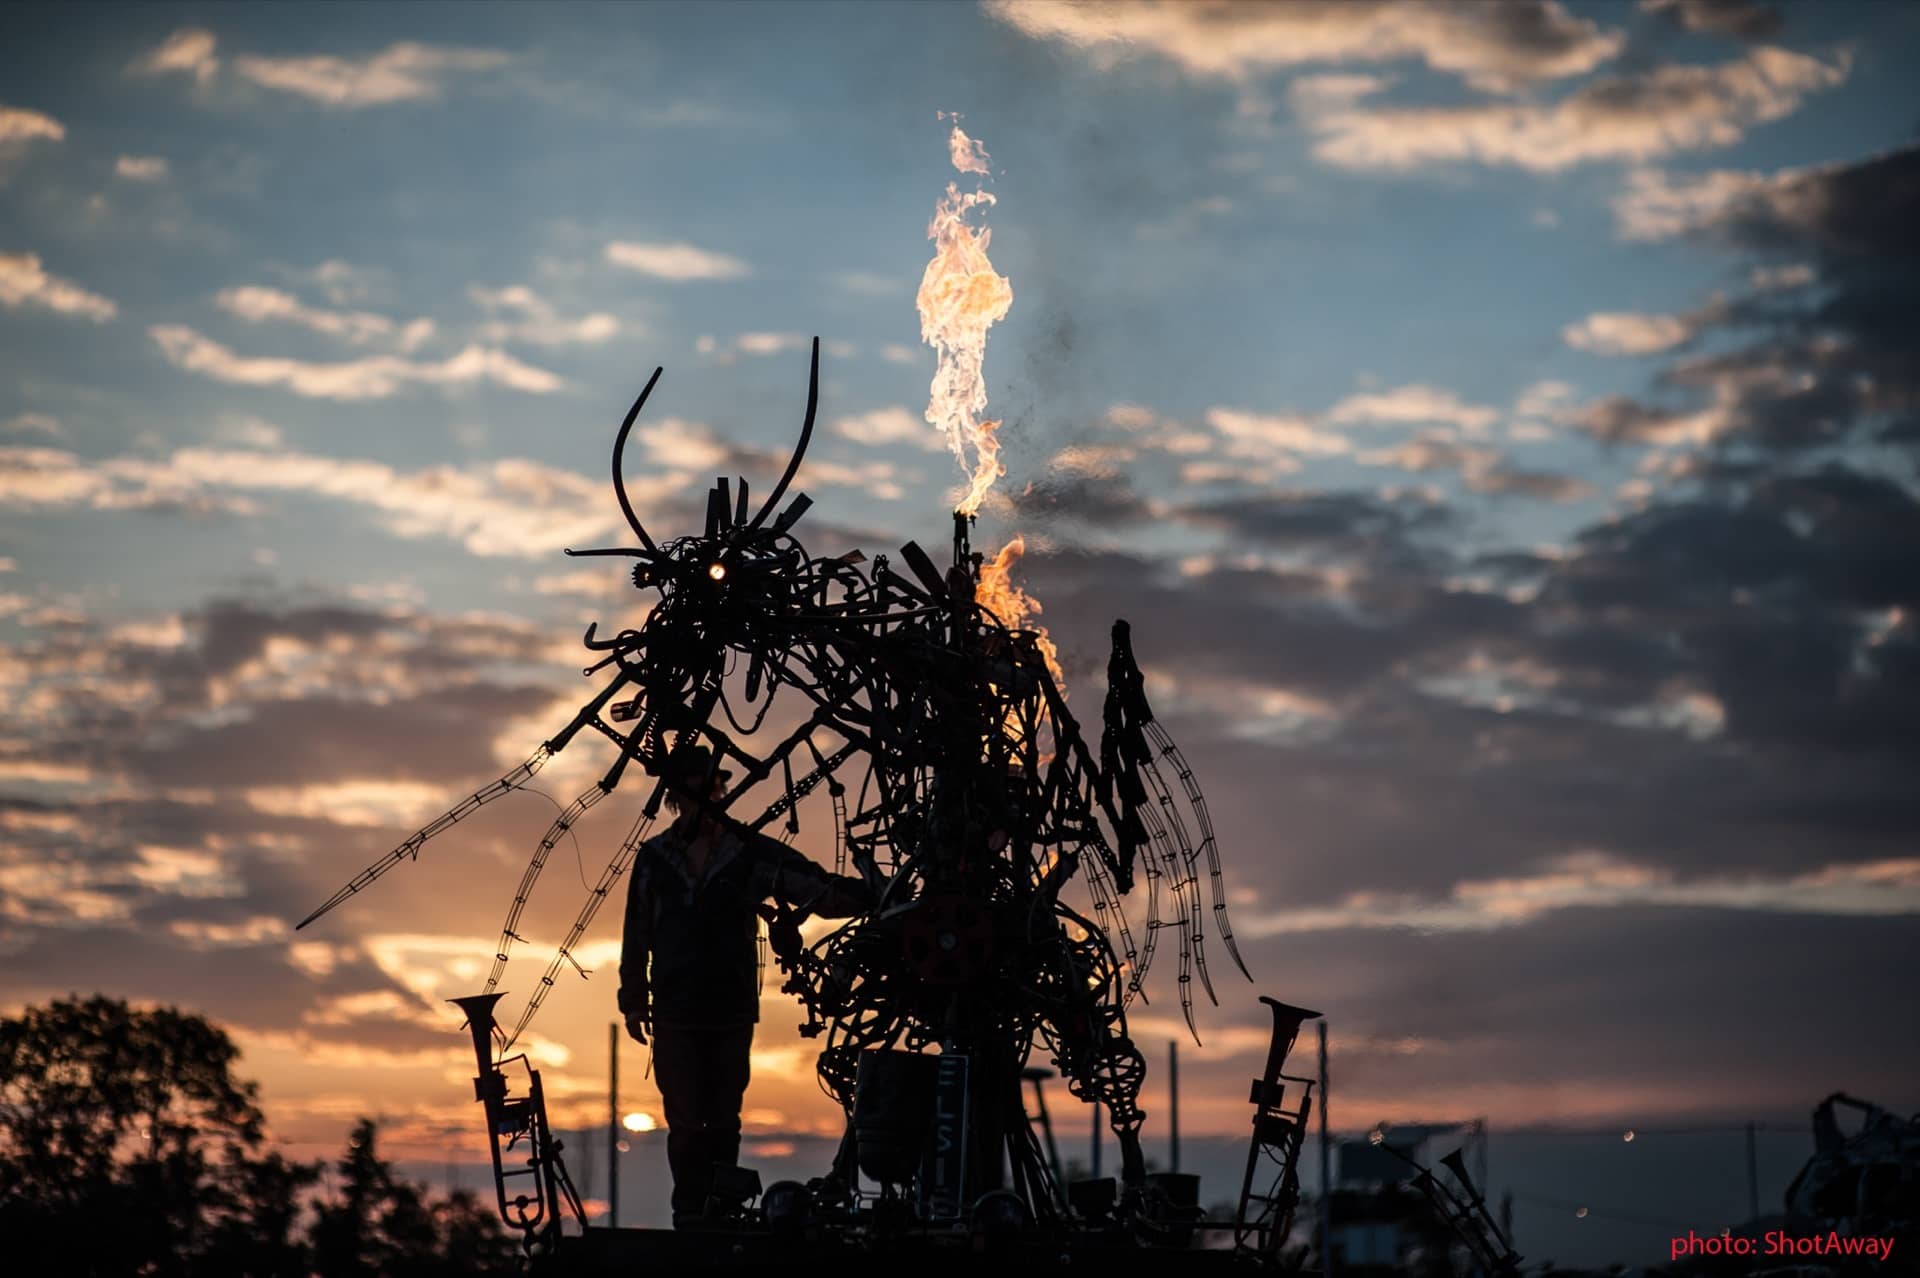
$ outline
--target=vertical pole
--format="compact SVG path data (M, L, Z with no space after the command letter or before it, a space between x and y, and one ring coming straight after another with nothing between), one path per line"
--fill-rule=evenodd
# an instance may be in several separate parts
M618 1147L620 1127L618 1109L618 1042L619 1026L611 1022L609 1026L608 1159L608 1176L609 1228L617 1228L619 1204L618 1187Z
M1483 1196L1491 1191L1488 1168L1488 1121L1484 1116L1475 1121L1475 1132L1477 1136L1476 1163L1480 1191Z
M1333 1265L1331 1246L1331 1181L1328 1090L1329 1073L1328 1062L1328 1025L1324 1016L1318 1023L1319 1128L1318 1132L1320 1187L1319 1210L1319 1248L1323 1278L1333 1278Z
M1178 1044L1170 1038L1169 1043L1169 1110L1170 1172L1178 1173L1180 1167Z
M1756 1139L1756 1123L1750 1119L1745 1126L1747 1169L1747 1181L1749 1205L1749 1220L1757 1219L1759 1215L1758 1204Z
M1100 1103L1096 1098L1090 1107L1092 1116L1091 1135L1090 1178L1099 1179L1101 1167L1101 1146Z

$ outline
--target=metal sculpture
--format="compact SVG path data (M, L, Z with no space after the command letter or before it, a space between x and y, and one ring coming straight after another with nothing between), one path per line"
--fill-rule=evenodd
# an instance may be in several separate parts
M1303 1022L1321 1017L1321 1012L1295 1007L1264 996L1260 1000L1270 1008L1273 1018L1269 1049L1262 1077L1253 1080L1249 1102L1255 1106L1253 1130L1235 1221L1235 1246L1252 1252L1264 1259L1276 1261L1289 1236L1300 1197L1298 1164L1312 1110L1315 1078L1284 1074L1285 1063ZM1289 1081L1301 1087L1299 1099L1291 1108L1286 1104L1286 1085ZM1264 1189L1256 1193L1262 1165L1273 1167Z
M901 547L902 573L881 556L810 557L791 532L811 503L799 493L776 514L810 442L818 402L819 342L815 339L800 441L765 502L752 508L746 480L714 483L702 532L656 544L631 505L621 471L626 441L661 372L655 371L619 427L611 456L614 493L639 545L566 552L633 559L632 583L659 596L644 624L603 638L589 625L583 642L597 657L584 673L610 677L572 720L522 764L418 831L300 922L302 928L362 890L484 804L519 787L584 731L609 739L618 753L608 772L564 809L540 842L515 893L486 990L495 991L516 940L520 917L551 851L583 813L614 791L635 761L652 773L676 744L697 739L742 765L723 811L760 783L777 782L780 794L747 825L757 830L782 817L792 835L801 798L824 784L833 798L837 870L851 863L876 891L876 908L807 947L778 920L771 934L786 984L808 1012L803 1034L825 1037L817 1069L824 1088L850 1115L848 1138L824 1195L851 1194L862 1157L852 1128L864 1058L939 1048L969 1108L959 1193L917 1207L923 1218L996 1202L1005 1150L1019 1213L1057 1221L1069 1200L1023 1118L1021 1073L1037 1040L1078 1100L1105 1105L1122 1150L1123 1199L1138 1206L1147 1182L1138 1139L1144 1059L1126 1031L1126 1008L1142 990L1163 927L1177 937L1179 1001L1193 1027L1193 978L1214 999L1204 948L1207 914L1243 975L1226 912L1218 845L1195 777L1150 708L1124 620L1114 624L1100 740L1087 742L1030 631L1010 627L976 596L984 557L969 547L970 516L954 513L952 563L943 573L915 542ZM502 1046L523 1034L607 896L632 865L663 798L657 783ZM807 717L768 748L747 748L781 691L801 699ZM1121 907L1140 876L1149 890L1143 935ZM1091 904L1089 913L1064 899L1075 882Z

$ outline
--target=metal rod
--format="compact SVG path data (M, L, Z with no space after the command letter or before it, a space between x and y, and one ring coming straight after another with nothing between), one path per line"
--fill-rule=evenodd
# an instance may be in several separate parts
M1323 1278L1333 1278L1333 1262L1331 1248L1332 1214L1328 1088L1329 1073L1328 1060L1328 1024L1323 1017L1318 1024L1318 1071L1320 1095L1318 1132L1320 1188L1319 1215L1319 1250Z
M608 1228L617 1228L619 1204L618 1183L618 1148L620 1127L618 1108L618 1041L619 1027L617 1023L609 1023L608 1162Z
M1180 1168L1178 1040L1169 1040L1169 1171L1177 1173Z

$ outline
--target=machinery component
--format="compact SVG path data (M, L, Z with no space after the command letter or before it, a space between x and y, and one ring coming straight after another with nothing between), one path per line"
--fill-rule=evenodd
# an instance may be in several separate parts
M1451 1190L1428 1168L1384 1140L1384 1133L1376 1133L1375 1143L1398 1160L1416 1169L1410 1183L1427 1199L1442 1223L1446 1225L1466 1248L1477 1271L1493 1278L1517 1278L1522 1257L1514 1251L1501 1227L1488 1210L1485 1200L1467 1172L1464 1149L1457 1149L1442 1158L1440 1163L1452 1174L1459 1188Z
M493 1008L503 994L489 993L450 1000L466 1014L479 1072L475 1079L475 1099L484 1105L499 1213L508 1224L522 1231L522 1246L529 1256L551 1252L560 1232L560 1207L564 1203L584 1228L586 1214L560 1157L563 1146L551 1136L540 1075L523 1054L495 1063L492 1048L497 1029ZM527 1095L516 1098L509 1096L510 1087L503 1066L518 1062L529 1077ZM522 1141L526 1142L525 1166L508 1165L504 1154ZM525 1190L509 1199L509 1186L524 1183Z
M1264 996L1260 1000L1271 1008L1273 1021L1269 1050L1261 1078L1253 1080L1250 1101L1255 1107L1253 1130L1235 1223L1235 1249L1250 1251L1268 1263L1276 1259L1287 1238L1300 1197L1298 1163L1312 1109L1313 1079L1283 1074L1285 1062L1303 1022L1320 1017L1321 1012L1295 1007ZM1276 1166L1267 1188L1256 1194L1255 1187L1263 1159ZM1285 1106L1286 1081L1302 1085L1301 1099L1291 1110Z

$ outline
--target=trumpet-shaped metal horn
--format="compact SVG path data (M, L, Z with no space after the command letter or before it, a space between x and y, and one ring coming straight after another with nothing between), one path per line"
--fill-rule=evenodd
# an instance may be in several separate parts
M1479 1195L1468 1173L1465 1165L1464 1148L1460 1148L1444 1156L1440 1161L1453 1175L1458 1182L1470 1192L1476 1199Z

